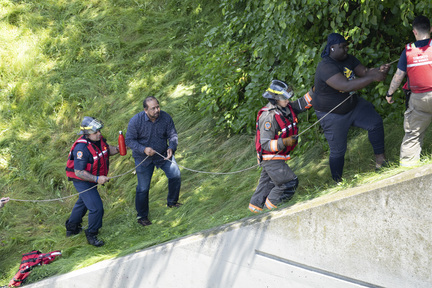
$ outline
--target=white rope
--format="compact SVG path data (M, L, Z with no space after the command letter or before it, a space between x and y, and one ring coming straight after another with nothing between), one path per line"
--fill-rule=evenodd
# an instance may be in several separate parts
M228 175L240 173L253 169L261 165L259 164L241 170L230 172L213 172L197 170L191 169L175 163L176 165L186 170L197 173L209 174L218 175ZM32 200L16 199L10 198L9 201L28 202L49 202L58 201L73 197L86 192L94 188L100 184L95 184L95 185L83 191L67 196L53 199L39 200ZM331 113L353 95L350 95L341 102L322 117L311 125L297 136L299 136L303 134L317 124L323 119ZM146 161L149 156L146 157L146 158L133 168L124 173L115 176L107 177L110 179L114 179L125 175L133 171L145 161ZM155 152L164 159L173 163L174 163L172 160L165 158L161 153ZM281 151L277 152L272 158L278 155Z
M10 198L9 201L28 202L49 202L58 201L73 197L86 192L93 189L94 188L100 184L95 184L95 185L89 188L78 193L77 193L67 196L59 198L42 200L32 200L16 199ZM145 161L150 156L147 156L144 160L139 163L138 165L124 173L116 176L108 177L108 179L112 179L120 177L125 175L133 171Z
M257 164L251 167L236 171L230 172L212 172L196 170L185 167L176 163L175 164L178 166L186 170L198 173L212 174L217 175L224 175L235 174L250 170L259 166L261 164ZM299 134L297 136L301 135L310 129L317 124L323 119L327 116L333 111L341 105L348 99L353 95L350 95L342 101L322 117L311 125L305 130ZM162 155L160 153L156 152L157 154L166 160L172 162L170 163L175 163L171 160L167 158L166 158ZM278 151L270 160L278 155L281 151Z
M230 172L212 172L196 170L188 168L178 164L179 163L175 163L178 166L186 170L198 173L209 174L222 175L226 175L240 173L245 171L250 170L258 166L260 165L258 164L257 164L251 167L236 171ZM171 162L172 163L174 163L173 161L165 157L161 154L156 151L156 153L164 159Z
M315 122L306 129L297 135L298 136L302 135L303 134L317 124L323 119L331 113L337 108L350 98L354 94L351 94L328 112L322 117Z

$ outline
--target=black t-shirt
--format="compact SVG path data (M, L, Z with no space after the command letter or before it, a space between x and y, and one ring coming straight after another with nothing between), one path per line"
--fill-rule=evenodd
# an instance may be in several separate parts
M351 80L355 78L354 69L361 63L358 59L348 53L348 57L343 61L336 61L329 57L324 57L317 67L315 75L315 93L312 102L312 104L315 110L323 112L328 112L330 111L352 94L352 96L332 112L338 114L345 114L352 110L356 105L358 100L354 92L342 92L334 89L325 83L327 80L338 73L341 73Z

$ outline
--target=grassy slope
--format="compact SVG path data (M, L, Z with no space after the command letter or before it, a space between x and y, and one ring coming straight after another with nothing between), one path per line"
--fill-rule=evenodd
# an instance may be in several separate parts
M172 114L178 130L180 142L176 160L183 166L202 171L224 172L241 170L256 165L252 135L230 136L212 133L213 122L193 111L194 96L193 73L185 68L185 59L190 48L199 42L205 29L220 16L216 2L199 5L199 1L159 1L97 0L89 1L36 0L32 1L3 1L0 5L0 39L3 44L0 50L0 110L0 187L1 195L17 199L51 199L74 194L76 190L65 180L64 169L67 152L75 139L78 125L83 116L92 115L105 121L104 136L114 144L119 130L125 130L129 119L141 109L142 98L152 93L161 100L162 109ZM6 284L16 272L21 258L20 254L36 249L46 252L61 249L64 255L54 263L34 269L28 281L33 282L45 277L78 269L105 259L128 254L150 246L249 216L247 204L257 184L260 171L256 169L233 175L213 175L197 173L182 169L181 201L185 204L181 209L172 210L165 207L167 182L161 170L155 173L150 194L150 216L154 224L144 229L135 222L134 196L136 179L132 172L99 188L105 205L104 225L99 234L108 244L100 248L89 246L82 234L69 238L65 237L64 221L68 218L76 197L61 201L36 203L11 201L0 212L0 284ZM392 173L398 173L400 169L392 169L383 174L367 173L373 170L372 151L364 131L354 129L351 133L345 173L349 181L336 188L330 180L327 159L328 148L324 140L306 150L303 156L294 158L290 164L300 177L300 187L296 196L288 205L348 186L376 180ZM399 147L403 132L400 123L386 123L388 154L392 160L397 160ZM110 176L119 175L134 167L130 151L126 157L113 157ZM316 133L322 139L316 127L307 133Z

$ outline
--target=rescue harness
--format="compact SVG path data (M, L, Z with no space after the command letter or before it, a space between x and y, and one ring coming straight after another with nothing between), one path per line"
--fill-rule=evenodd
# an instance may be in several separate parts
M93 175L98 176L108 176L109 164L108 159L109 151L109 147L104 138L102 136L100 141L101 145L101 149L96 145L87 139L83 135L75 141L70 150L66 166L66 175L70 181L74 179L83 180L75 175L74 168L74 160L73 151L78 143L84 143L93 157L93 163L88 163L85 170Z
M23 255L21 263L19 267L18 271L8 285L10 287L16 287L20 286L29 275L31 271L35 266L39 266L44 264L48 264L54 261L57 256L62 256L61 251L57 250L50 252L45 254L37 250L32 251Z
M290 105L286 106L289 108L293 119L286 117L274 107L272 108L265 106L258 112L256 124L256 133L255 144L259 163L263 160L290 160L290 152L294 149L297 144L293 146L289 146L278 152L277 150L271 151L263 150L260 141L259 119L263 112L267 111L271 111L275 113L275 118L280 128L275 135L274 140L281 138L285 138L294 135L298 135L298 129L297 125L298 121L295 113Z

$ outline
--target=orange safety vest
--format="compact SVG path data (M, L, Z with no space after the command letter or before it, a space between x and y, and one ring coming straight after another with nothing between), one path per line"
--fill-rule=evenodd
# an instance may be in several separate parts
M107 176L109 168L109 146L103 137L101 137L101 150L95 144L81 136L74 143L69 153L66 168L66 174L69 180L76 179L83 181L86 181L78 177L77 177L74 171L74 162L73 151L75 147L78 143L85 143L89 151L93 157L94 163L88 163L85 170L93 175L98 176Z
M293 117L293 122L290 121L289 118L285 117L278 111L274 108L263 107L258 113L257 117L256 126L256 133L255 144L257 153L258 161L260 162L263 160L290 160L290 152L294 149L297 144L293 146L289 146L278 152L264 150L261 145L260 140L259 119L263 112L267 111L274 110L275 114L275 118L280 128L280 130L274 135L274 140L281 138L285 138L290 136L298 134L297 122L298 122L296 115L290 105L286 106L290 109L291 114Z
M407 67L408 83L410 90L415 93L422 93L432 91L432 40L429 40L428 45L421 47L416 47L414 43L407 44L406 49Z

